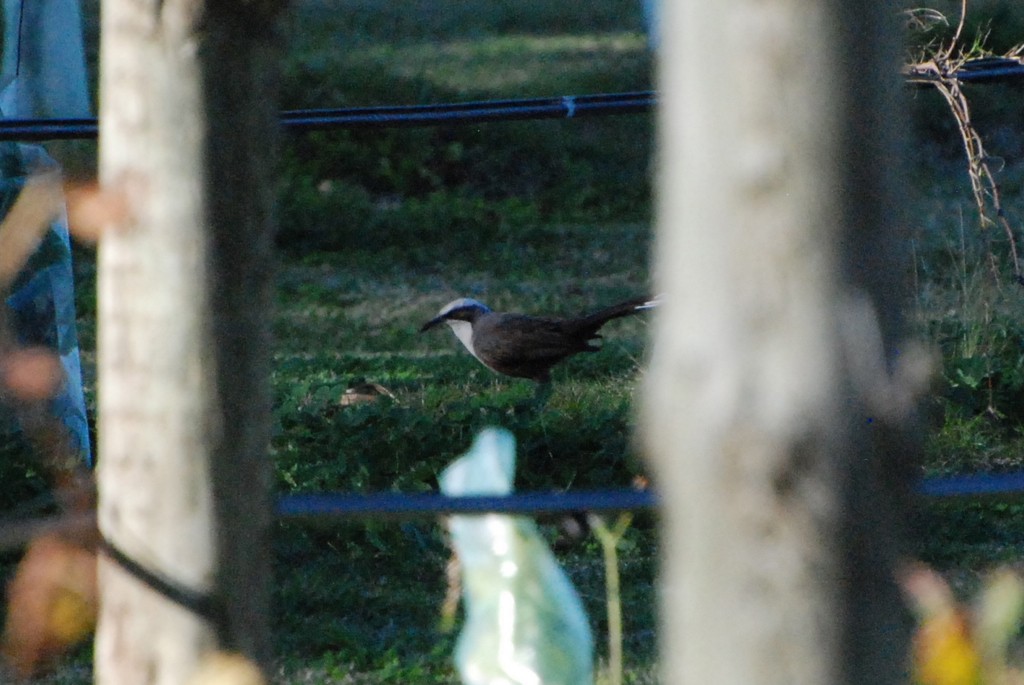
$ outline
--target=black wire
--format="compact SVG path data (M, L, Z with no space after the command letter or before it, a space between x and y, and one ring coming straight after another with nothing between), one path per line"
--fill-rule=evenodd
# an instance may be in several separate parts
M221 630L227 625L226 607L217 595L190 588L147 567L133 559L107 539L101 538L100 548L104 554L133 577L168 600L207 620Z

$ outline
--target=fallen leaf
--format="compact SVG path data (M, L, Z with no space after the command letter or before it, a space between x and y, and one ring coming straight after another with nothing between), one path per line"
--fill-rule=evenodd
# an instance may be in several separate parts
M378 401L383 395L393 400L397 399L394 394L382 385L375 383L360 383L345 390L339 401L340 406L349 406L361 403L373 402Z

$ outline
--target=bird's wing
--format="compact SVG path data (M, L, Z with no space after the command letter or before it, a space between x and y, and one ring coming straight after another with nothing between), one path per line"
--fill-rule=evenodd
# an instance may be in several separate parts
M553 361L582 350L579 341L567 333L561 321L520 315L503 315L474 330L474 348L481 357L491 359L496 366L526 362Z
M508 314L495 319L490 330L494 335L486 335L486 329L479 331L480 335L474 338L474 344L477 340L493 347L492 352L502 354L507 350L519 356L528 356L547 357L553 354L567 354L578 350L579 346L571 337L560 320L515 314Z

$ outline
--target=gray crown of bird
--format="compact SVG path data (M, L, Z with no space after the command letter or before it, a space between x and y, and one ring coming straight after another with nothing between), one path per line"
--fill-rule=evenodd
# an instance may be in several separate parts
M447 324L469 352L488 368L505 375L529 379L542 383L550 382L550 368L569 356L582 352L595 352L601 348L594 343L603 337L597 331L610 320L631 315L657 306L658 298L637 297L576 318L535 317L522 314L496 312L477 300L469 298L459 298L445 305L436 317L421 326L420 333L443 323Z

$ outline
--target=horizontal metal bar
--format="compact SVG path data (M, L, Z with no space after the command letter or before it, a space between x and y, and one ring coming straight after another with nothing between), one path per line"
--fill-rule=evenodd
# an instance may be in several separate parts
M513 120L566 118L639 113L653 109L656 101L655 94L650 92L636 92L518 100L488 101L435 105L360 108L339 110L302 110L285 112L282 116L282 125L286 130L298 132L331 128L373 128L480 123Z
M645 91L560 97L401 106L366 107L362 108L293 110L282 112L280 121L284 130L298 132L340 128L389 128L418 126L461 125L509 120L568 118L639 113L654 109L655 93ZM18 119L0 120L0 140L41 141L48 140L97 138L99 125L95 118L74 118L70 119Z
M607 512L657 509L659 505L656 494L649 490L620 489L564 492L538 492L516 493L505 496L481 496L451 497L438 494L376 493L313 493L283 495L276 502L276 514L281 520L299 522L374 519L398 520L460 514L466 515L496 513L524 516L581 512ZM1024 472L999 475L980 474L922 479L915 489L918 494L930 498L970 498L1007 497L1024 498ZM38 536L49 533L82 534L96 525L94 512L74 516L56 515L35 519L0 519L0 551L21 547Z
M497 513L526 515L568 513L580 511L598 512L651 509L656 506L656 497L651 491L617 490L538 493L516 493L505 496L469 496L451 497L438 494L376 493L366 494L334 493L296 494L281 497L277 504L277 514L283 520L310 519L409 518L444 515Z
M995 474L977 474L926 478L921 481L917 489L918 493L925 496L945 498L952 497L1017 496L1024 496L1024 473Z
M653 110L657 101L656 93L647 91L508 100L483 101L422 105L290 110L280 113L282 129L299 132L333 129L384 128L473 124L512 120L570 118L604 115L634 114ZM69 119L18 119L0 120L0 140L36 141L97 138L98 126L96 118ZM967 62L954 74L960 81L981 83L1024 79L1024 63L1006 58L984 58ZM923 84L936 78L926 72L910 71L903 76L911 83Z
M97 137L98 126L96 118L80 118L76 119L6 119L0 120L0 141L39 142L49 140L92 139Z
M1024 77L1024 64L1014 64L1016 65L994 66L986 69L968 70L961 70L957 72L957 79L963 82L983 83L1004 81L1019 80Z
M287 494L278 500L277 513L281 519L311 519L407 518L459 514L501 513L523 515L567 513L581 511L599 512L604 511L648 510L658 508L658 498L654 492L622 489L543 493L533 492L496 496L451 497L438 494L375 493L369 494L335 493ZM918 494L935 498L1005 496L1011 495L1024 496L1024 473L1000 475L984 474L922 479L915 489Z

